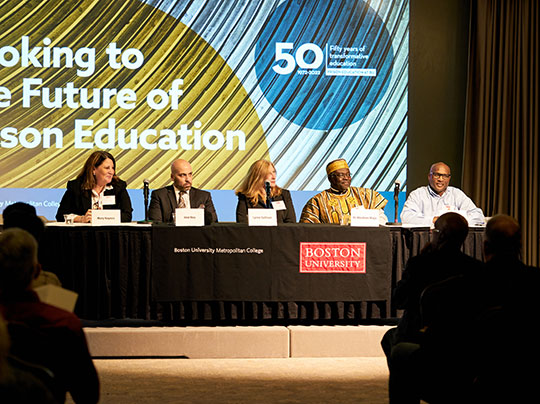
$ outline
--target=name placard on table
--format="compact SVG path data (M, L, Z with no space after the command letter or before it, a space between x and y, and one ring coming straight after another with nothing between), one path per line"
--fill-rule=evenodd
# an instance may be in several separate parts
M248 209L248 226L277 226L277 213L275 209Z
M380 213L378 209L366 209L362 207L355 207L351 209L351 226L360 227L379 227L379 217Z
M121 225L121 214L119 209L104 209L102 210L92 210L91 223L93 225Z
M175 226L204 226L204 209L182 208L175 208Z

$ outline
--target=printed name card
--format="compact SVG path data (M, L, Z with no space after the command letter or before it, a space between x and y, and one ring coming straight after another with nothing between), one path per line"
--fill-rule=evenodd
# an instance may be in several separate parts
M351 209L351 226L360 227L379 227L379 210L375 209L366 209L362 207L356 207Z
M248 222L249 226L277 226L277 211L274 209L248 209Z
M119 209L104 209L102 210L92 210L91 223L93 225L121 225L121 217Z
M286 210L286 206L284 202L285 201L279 200L277 201L272 201L272 207L276 210Z
M204 209L182 208L177 208L175 211L175 225L184 227L191 226L195 227L196 226L204 226Z
M107 205L114 205L116 204L115 195L105 195L104 197L103 195L102 203L104 206Z

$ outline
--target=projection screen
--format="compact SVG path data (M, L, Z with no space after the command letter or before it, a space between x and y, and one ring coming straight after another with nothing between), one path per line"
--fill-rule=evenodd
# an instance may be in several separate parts
M194 186L212 191L220 220L234 220L235 190L255 160L270 159L276 166L279 186L292 190L297 212L311 195L328 187L325 165L335 158L346 158L350 166L353 184L390 192L396 180L406 185L406 166L409 2L405 0L340 0L282 1L260 0L173 1L103 0L93 1L47 0L37 1L7 0L0 7L0 199L0 212L10 203L23 200L37 207L38 213L52 220L68 180L75 178L92 150L103 149L115 155L118 175L128 183L136 220L143 219L142 180L148 179L153 189L170 184L170 163L179 157L190 161L194 171Z

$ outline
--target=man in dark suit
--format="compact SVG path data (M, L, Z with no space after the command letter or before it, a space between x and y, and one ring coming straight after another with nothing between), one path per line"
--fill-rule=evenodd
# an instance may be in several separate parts
M205 224L208 225L217 222L217 215L209 192L192 187L192 183L193 177L191 165L188 161L181 159L177 159L171 165L171 179L174 184L153 191L151 197L148 215L150 220L157 222L173 222L173 213L176 208L203 208L205 211Z

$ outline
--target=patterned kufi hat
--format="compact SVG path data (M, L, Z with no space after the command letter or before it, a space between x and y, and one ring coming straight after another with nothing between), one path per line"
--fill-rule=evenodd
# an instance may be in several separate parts
M349 169L349 167L347 163L344 159L339 159L333 161L328 164L326 168L327 174L328 175L333 172L340 169Z

